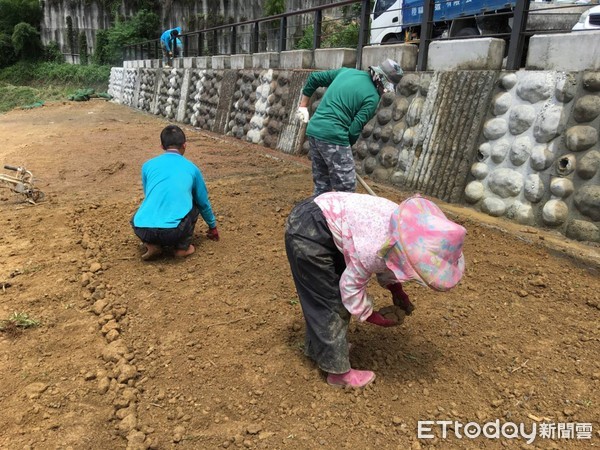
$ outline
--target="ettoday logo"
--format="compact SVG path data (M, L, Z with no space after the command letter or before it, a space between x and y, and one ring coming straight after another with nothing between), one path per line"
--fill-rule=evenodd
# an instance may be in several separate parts
M418 439L432 439L436 437L435 431L439 429L442 439L446 439L452 435L459 440L465 438L472 439L483 437L489 439L524 439L527 444L533 443L536 438L547 439L592 439L592 423L533 423L529 425L524 423L505 422L501 424L499 418L494 421L487 422L482 425L476 422L469 422L465 424L459 421L446 420L426 421L418 421L417 435Z

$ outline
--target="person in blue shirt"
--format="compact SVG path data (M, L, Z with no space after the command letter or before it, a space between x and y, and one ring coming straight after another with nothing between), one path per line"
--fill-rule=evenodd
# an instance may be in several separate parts
M191 243L197 218L200 214L208 226L207 237L212 240L220 240L216 221L208 195L207 188L200 170L196 165L184 157L186 146L186 136L179 126L169 125L162 130L160 137L164 153L145 162L142 167L142 180L144 199L131 221L134 232L142 241L146 248L142 260L150 260L161 254L164 248L174 248L174 256L183 257L193 254L196 248Z
M160 40L163 58L163 66L166 68L170 68L172 64L172 58L181 54L182 46L181 40L177 36L181 35L181 27L175 27L167 30L162 33Z

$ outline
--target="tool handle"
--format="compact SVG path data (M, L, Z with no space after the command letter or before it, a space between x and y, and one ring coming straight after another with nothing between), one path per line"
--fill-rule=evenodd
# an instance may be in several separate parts
M17 171L19 170L19 168L15 166L9 165L4 165L4 168L8 170Z
M362 178L360 175L356 174L356 177L359 182L368 193L373 196L377 197L377 195L366 183Z

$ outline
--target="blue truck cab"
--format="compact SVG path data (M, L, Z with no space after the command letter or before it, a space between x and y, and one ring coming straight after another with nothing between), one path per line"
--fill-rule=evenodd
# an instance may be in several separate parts
M436 0L434 4L434 36L470 36L484 34L510 33L509 23L516 0ZM371 29L370 44L377 44L410 41L418 38L422 19L424 0L376 0L371 15ZM488 13L505 12L505 14L492 16Z

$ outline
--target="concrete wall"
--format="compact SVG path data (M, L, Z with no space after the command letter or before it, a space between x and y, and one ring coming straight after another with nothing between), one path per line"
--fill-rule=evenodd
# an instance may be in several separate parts
M85 32L90 54L95 51L96 32L110 27L114 20L113 15L103 1L91 0L84 2L75 2L63 0L49 0L43 2L43 17L41 25L41 36L44 46L53 41L57 42L65 54L70 52L67 43L67 30L66 19L68 15L72 17L75 36L75 54L79 53L78 36L81 31ZM232 0L228 1L202 0L175 0L161 3L160 16L163 29L181 26L185 32L195 30L198 16L222 18L224 22L248 20L263 17L263 0ZM313 14L289 18L288 39L302 34L303 29L313 21ZM292 11L330 3L328 0L285 0L286 11ZM238 30L238 44L241 51L250 52L251 28L243 29ZM121 16L130 17L136 13L139 7L138 3L122 0L118 12ZM230 48L229 33L219 37L218 47L219 53L227 53ZM340 15L342 10L328 10L327 15ZM196 50L196 40L190 42L190 50ZM276 46L276 39L270 39L269 46ZM67 56L67 62L78 62L78 57L73 61ZM271 47L262 51L273 51Z
M421 192L453 203L464 203L493 216L502 217L527 225L553 228L574 239L600 243L600 148L598 133L600 126L600 71L591 70L568 72L550 71L441 70L433 72L407 72L395 92L383 96L375 116L364 128L360 139L353 147L358 171L377 181ZM152 62L130 62L127 68L112 68L109 91L118 102L176 121L294 154L309 153L301 125L294 118L303 84L311 71L288 69L213 69L199 68L152 69ZM310 108L314 113L325 91L320 88L312 98ZM296 58L301 69L307 58L302 54Z

